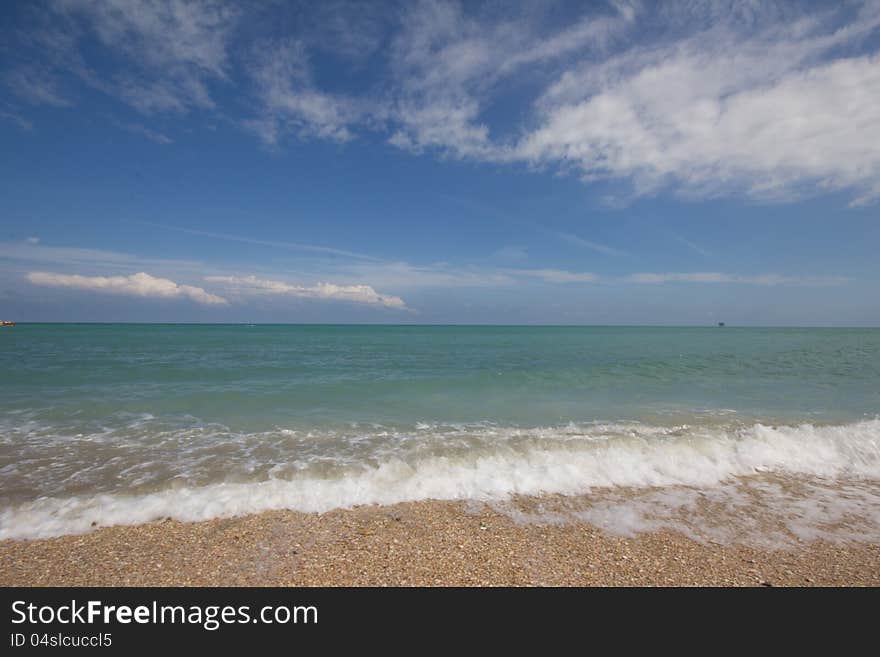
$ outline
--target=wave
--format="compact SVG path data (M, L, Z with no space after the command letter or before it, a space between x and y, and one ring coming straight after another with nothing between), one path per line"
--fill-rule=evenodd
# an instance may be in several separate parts
M171 479L158 491L134 494L119 492L39 498L0 510L0 539L38 538L88 532L95 526L138 524L168 517L183 521L195 521L279 509L319 512L365 504L389 504L427 499L497 501L516 495L583 494L595 488L710 487L758 472L880 481L880 418L845 425L745 426L692 426L662 427L637 424L581 425L534 429L421 425L412 433L410 447L402 446L403 439L382 442L384 449L372 451L372 458L330 469L271 467L261 481L225 481L195 486ZM456 449L447 448L458 440Z

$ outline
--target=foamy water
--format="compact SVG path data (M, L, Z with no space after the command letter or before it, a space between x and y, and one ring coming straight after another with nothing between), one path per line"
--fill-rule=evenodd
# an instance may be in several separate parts
M839 479L850 483L834 503L860 514L873 513L880 497L873 492L880 481L880 419L838 426L767 426L759 424L743 427L612 425L568 425L558 428L440 427L425 425L411 435L386 432L362 436L355 443L374 443L371 456L356 460L344 449L338 463L326 456L273 466L247 480L219 481L198 486L186 484L186 468L202 465L198 452L177 462L181 472L152 491L133 494L120 490L104 493L40 498L8 506L0 514L0 538L29 538L90 531L95 526L141 523L166 517L192 521L278 509L318 512L364 504L388 504L425 499L499 501L515 495L583 494L595 489L624 488L697 488L718 495L739 478L762 473L816 477L826 483L823 489L826 500L834 496L832 482ZM627 519L598 507L579 517L626 532ZM872 495L851 505L854 480ZM792 499L779 495L780 504L789 505ZM7 466L1 474L8 479L13 468ZM643 530L657 525L645 520ZM258 443L268 438L249 437Z
M428 499L477 501L503 505L518 495L593 495L593 503L567 516L623 534L665 527L721 539L741 534L742 500L760 497L764 516L778 519L788 536L877 540L880 467L880 330L478 327L19 325L0 342L0 366L6 375L0 393L0 539L45 537L168 517L191 521L277 509L317 512L363 504L385 504ZM688 525L689 509L712 502L720 527ZM796 493L785 481L801 481Z

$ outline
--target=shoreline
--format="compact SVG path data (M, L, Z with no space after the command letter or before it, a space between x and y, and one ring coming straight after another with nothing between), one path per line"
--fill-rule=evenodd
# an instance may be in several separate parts
M564 521L554 520L553 509L589 503L591 498L519 498L512 502L519 515L492 504L463 501L418 501L385 506L363 506L317 514L284 510L196 522L166 520L139 525L104 527L87 534L0 542L0 586L627 586L880 586L880 544L873 542L830 542L826 539L797 540L779 549L698 539L668 528L625 536L611 534L588 522L570 516ZM539 520L522 521L535 507L550 514Z

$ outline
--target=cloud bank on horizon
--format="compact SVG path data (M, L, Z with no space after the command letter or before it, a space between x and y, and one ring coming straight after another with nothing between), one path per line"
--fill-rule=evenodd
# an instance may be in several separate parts
M142 272L129 275L107 276L91 276L63 274L39 271L31 271L24 276L31 285L82 290L92 292L161 299L188 299L202 305L213 306L224 306L230 304L227 298L208 292L201 287L177 283L169 279L155 276ZM251 275L246 277L230 276L207 276L205 280L227 289L239 298L246 298L253 295L285 295L304 298L347 302L379 306L396 309L406 309L406 303L399 297L379 294L372 287L365 285L339 285L321 282L312 287L293 285L281 281L259 279Z
M638 297L644 305L657 296L650 289L698 285L741 290L746 299L752 289L820 290L852 284L853 279L843 276L796 276L773 273L750 274L709 271L602 274L587 271L488 264L461 266L444 263L417 265L401 261L372 262L354 258L328 269L327 261L320 259L294 276L273 274L272 278L237 272L227 264L143 257L128 253L71 247L44 246L27 239L17 243L0 242L0 282L4 273L12 275L11 281L21 280L26 298L40 299L39 290L55 290L62 294L49 300L42 313L73 303L82 318L94 317L84 307L101 308L101 316L112 321L153 318L160 308L139 301L167 302L160 317L167 321L236 320L259 317L274 321L284 309L295 314L282 316L302 318L303 304L364 310L353 316L364 321L446 321L433 307L443 298L456 307L476 292L479 302L491 310L493 299L516 298L515 308L538 304L539 312L558 307L559 299L600 297L612 293L626 307L639 308L631 300ZM100 301L107 297L131 299L137 306L124 310ZM403 294L389 294L357 280L376 281L381 290L392 289ZM189 313L181 303L204 309L209 314ZM73 274L34 268L47 266L68 268ZM321 310L307 316L310 321L325 321ZM0 305L6 307L10 298L0 286ZM39 314L54 322L65 316ZM328 274L345 283L325 282ZM595 304L588 303L584 310L592 311ZM351 313L337 316L348 321ZM681 289L687 299L692 295ZM426 298L435 300L425 305Z
M76 289L104 293L165 299L186 298L204 305L227 305L228 301L224 298L207 292L200 287L176 283L169 279L158 277L142 272L127 276L94 276L72 275L36 271L27 273L26 278L32 285Z
M380 140L408 152L571 173L586 181L615 180L626 183L624 198L609 198L612 203L669 191L683 198L743 197L763 201L782 201L831 192L845 192L853 205L873 203L880 197L880 61L877 44L880 4L874 1L819 5L785 2L740 3L720 1L656 3L621 0L563 11L554 3L478 4L439 0L372 4L333 2L250 7L223 0L134 2L130 0L57 0L29 6L26 21L12 36L16 47L1 77L13 99L1 116L25 126L29 105L74 109L85 90L103 94L129 106L143 120L119 126L162 145L174 138L151 124L161 117L165 126L193 113L233 123L271 148L285 149L298 140ZM345 86L322 84L321 65L327 58L359 83Z
M208 276L205 280L225 287L238 296L265 295L276 295L328 300L344 301L396 309L406 309L406 304L400 297L380 294L369 285L340 285L324 282L320 282L310 287L292 284L277 280L260 279L253 275L246 276Z

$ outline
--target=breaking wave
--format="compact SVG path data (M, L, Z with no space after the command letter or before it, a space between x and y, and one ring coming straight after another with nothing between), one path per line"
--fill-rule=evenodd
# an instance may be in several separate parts
M812 476L827 479L880 481L880 418L842 425L654 426L639 424L589 424L530 429L489 426L461 426L420 424L408 431L383 430L317 439L291 430L274 432L273 442L264 435L238 436L236 444L214 444L214 469L225 457L233 464L246 445L284 444L284 449L248 452L250 466L212 480L187 475L168 464L147 463L143 465L166 473L148 489L121 487L101 492L46 495L9 504L0 513L0 539L37 538L87 532L97 526L138 524L168 517L188 522L279 509L319 512L365 504L387 504L428 499L502 501L514 495L582 494L597 488L645 488L679 486L710 488L757 473ZM209 443L193 445L203 460ZM117 474L124 487L129 464ZM305 450L305 445L324 445L320 450ZM168 453L182 453L178 443Z

